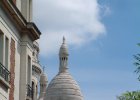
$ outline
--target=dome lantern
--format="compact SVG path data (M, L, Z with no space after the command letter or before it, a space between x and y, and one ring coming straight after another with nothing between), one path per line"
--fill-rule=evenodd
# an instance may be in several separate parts
M68 57L69 53L68 55L68 49L66 43L65 37L63 37L63 42L60 48L59 55L60 64L59 67L59 73L67 71L68 67Z

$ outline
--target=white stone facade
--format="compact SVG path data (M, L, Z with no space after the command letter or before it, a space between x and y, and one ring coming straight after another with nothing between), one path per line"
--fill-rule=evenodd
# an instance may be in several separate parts
M39 47L35 41L35 40L39 39L41 33L34 23L32 21L32 0L0 0L0 100L37 100L39 77L42 71L38 60L37 56L39 52Z

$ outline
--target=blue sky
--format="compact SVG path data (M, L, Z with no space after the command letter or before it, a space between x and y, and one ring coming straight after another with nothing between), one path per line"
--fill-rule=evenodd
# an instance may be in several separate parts
M76 0L70 3L68 2L64 3L67 8L67 6L76 8L69 13L77 18L79 18L77 22L73 22L73 17L67 18L68 14L66 14L67 9L64 11L60 9L58 11L52 8L55 7L62 7L64 2L61 2L59 6L55 3L53 3L54 0L50 1L51 0L40 0L40 4L38 0L35 0L34 20L41 31L42 35L40 41L40 47L41 51L40 57L40 61L43 66L47 66L45 71L48 76L49 81L57 74L59 66L58 55L60 45L62 42L62 36L66 34L66 38L69 48L69 70L75 79L79 84L83 93L85 100L116 100L116 96L126 91L138 90L140 83L137 79L137 76L134 71L136 67L133 65L134 61L133 55L139 53L140 48L136 44L140 42L140 15L139 11L140 7L140 0L88 0L82 3L83 0ZM45 7L50 10L44 10L44 13L39 11L43 8L41 5ZM76 11L81 15L76 15L72 12ZM87 15L82 18L78 16ZM77 9L77 5L80 9L83 8L82 10ZM87 6L87 11L86 9L82 6ZM65 1L63 0L56 0L57 1ZM86 20L90 21L87 24ZM56 17L52 15L54 15L59 15ZM59 18L57 17L63 17L63 19ZM77 4L73 4L76 1ZM59 16L60 13L63 16ZM70 35L68 33L74 33ZM50 15L51 17L46 17ZM93 27L93 30L90 28ZM85 22L82 21L85 20ZM81 31L78 30L81 29Z

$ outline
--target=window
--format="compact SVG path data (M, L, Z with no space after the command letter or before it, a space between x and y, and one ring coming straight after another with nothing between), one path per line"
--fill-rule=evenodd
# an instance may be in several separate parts
M5 39L5 66L8 70L8 66L9 58L8 60L9 56L9 40L6 36Z
M9 82L10 72L8 71L9 57L9 40L0 30L0 77L2 78L7 82Z
M0 33L0 63L3 64L8 70L9 58L9 41L8 37L4 36L4 35L1 31Z
M32 97L34 100L33 96L34 98L34 87L35 85L33 81L32 82L32 95L33 93Z
M4 35L0 32L0 63L4 64L3 63L3 43L4 45L3 39Z
M28 56L28 66L27 71L28 69L27 79L29 86L31 82L31 58L32 57Z

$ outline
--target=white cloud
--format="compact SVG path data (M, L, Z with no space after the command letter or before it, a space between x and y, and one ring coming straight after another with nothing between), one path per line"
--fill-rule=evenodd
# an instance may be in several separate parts
M41 55L50 55L58 53L58 47L59 47L63 36L65 36L67 40L67 43L74 46L79 46L83 45L88 42L94 40L101 35L105 33L105 28L104 24L100 21L101 19L100 14L101 10L100 6L97 1L98 0L35 0L34 3L34 19L37 24L42 32L42 35L40 39L40 43Z

